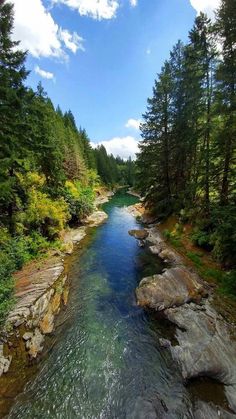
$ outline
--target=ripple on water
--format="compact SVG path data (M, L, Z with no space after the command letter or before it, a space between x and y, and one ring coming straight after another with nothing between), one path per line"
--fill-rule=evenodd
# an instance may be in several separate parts
M140 308L136 306L134 291L146 267L151 274L164 267L156 263L157 259L150 256L145 249L140 249L136 241L128 235L128 230L138 228L136 220L125 210L124 206L135 202L135 198L121 193L116 196L104 207L109 214L109 220L93 233L87 247L80 252L78 258L74 258L70 273L72 284L68 309L58 320L61 325L56 333L55 346L42 363L39 374L28 383L23 394L19 396L10 414L10 418L18 419L39 418L45 419L56 418L114 419L191 418L189 399L178 372L168 352L159 349L157 336L161 336L157 323ZM155 261L154 272L150 271L151 261Z

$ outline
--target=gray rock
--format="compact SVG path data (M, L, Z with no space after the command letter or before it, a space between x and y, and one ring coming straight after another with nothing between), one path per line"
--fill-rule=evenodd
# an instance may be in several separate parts
M177 326L176 337L179 345L171 347L171 352L173 357L179 364L182 372L183 378L187 380L193 377L204 376L211 377L219 381L225 385L225 393L231 409L236 412L236 342L232 340L228 326L214 310L207 301L204 306L200 307L193 304L186 304L181 307L168 309L164 312L167 319Z
M25 344L29 354L30 358L36 358L38 354L42 352L43 348L44 336L43 336L38 328L36 328L30 339L27 340Z
M0 344L0 377L9 370L12 358L11 356L4 356L3 351L3 346L4 345Z
M225 410L220 407L200 401L196 403L196 404L194 412L194 419L215 419L219 418L220 419L235 419L236 415Z
M90 227L94 227L99 225L103 223L108 217L108 215L103 211L94 211L91 215L87 217L85 221L87 225L88 223Z
M129 235L133 236L134 237L138 240L145 240L148 236L149 234L147 230L143 229L144 230L130 230L128 231Z
M193 301L200 302L201 298L206 295L206 291L202 284L198 281L198 277L193 273L183 267L174 267L176 268L167 269L163 274L150 276L152 277L145 278L141 281L136 291L137 300L139 305L149 307L159 311L165 310L167 308L181 305L187 302Z
M25 341L29 341L28 340L33 338L33 333L31 332L27 332L22 336Z

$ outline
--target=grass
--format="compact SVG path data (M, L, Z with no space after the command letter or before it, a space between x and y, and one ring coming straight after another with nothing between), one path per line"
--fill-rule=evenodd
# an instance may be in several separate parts
M228 296L233 299L236 299L236 270L234 270L227 272L220 268L212 259L210 253L209 255L199 250L195 251L189 251L186 247L186 240L192 247L192 242L190 236L185 234L181 228L175 228L171 231L167 228L163 232L164 237L170 244L184 255L189 262L195 269L199 276L206 281L211 282L217 285L217 292L222 295Z

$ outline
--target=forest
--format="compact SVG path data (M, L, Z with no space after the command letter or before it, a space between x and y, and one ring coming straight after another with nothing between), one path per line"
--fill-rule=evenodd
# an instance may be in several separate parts
M138 186L144 197L145 204L160 221L174 214L178 216L181 224L189 223L193 224L192 240L197 246L211 252L213 256L227 272L224 279L231 294L236 295L236 209L236 48L236 0L223 0L219 9L214 24L203 12L196 18L193 28L189 33L187 45L179 40L170 53L155 81L152 96L148 100L147 109L143 117L144 121L141 127L142 137L137 161L138 171Z
M141 138L136 162L107 154L105 147L101 145L93 149L85 129L77 126L72 111L62 112L59 106L55 108L40 82L36 91L26 85L28 73L26 66L27 53L21 50L18 42L12 41L11 36L14 20L12 4L5 2L0 3L0 318L6 313L12 302L11 298L13 286L12 274L27 262L44 254L51 248L60 247L60 234L68 226L79 225L85 216L92 212L95 198L102 187L114 188L118 185L134 186L143 196L145 206L161 221L172 215L177 215L180 222L193 224L192 242L211 253L227 273L225 279L231 294L236 295L236 213L235 209L236 195L236 17L234 0L223 0L214 23L202 13L196 19L186 44L180 41L174 46L155 81L152 95L148 102L141 126Z
M26 80L29 73L25 66L27 53L19 49L18 43L12 41L11 36L13 25L13 6L7 2L1 2L0 7L0 320L12 303L11 297L14 283L12 277L13 272L19 269L27 262L44 254L48 249L60 247L60 233L68 226L78 225L85 216L92 212L96 195L102 187L114 188L118 185L132 185L134 181L134 164L130 159L126 162L118 157L109 156L102 145L93 151L86 130L77 127L71 111L63 113L58 105L56 110L40 82L36 92L26 86Z

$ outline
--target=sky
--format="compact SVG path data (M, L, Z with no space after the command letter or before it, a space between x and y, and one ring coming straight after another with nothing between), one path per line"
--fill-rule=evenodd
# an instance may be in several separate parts
M202 10L214 19L214 9L218 7L220 0L10 0L14 4L15 16L13 39L21 41L21 49L28 49L27 68L31 71L26 84L35 88L40 80L55 106L59 105L63 111L71 110L78 126L85 128L93 145L104 144L108 152L125 158L134 157L137 150L140 137L139 125L146 108L147 98L151 96L153 83L171 49L178 40L187 41L189 31L197 14Z

